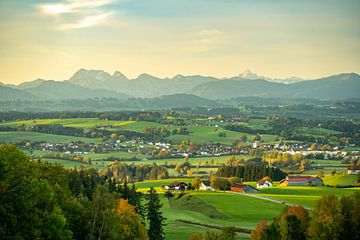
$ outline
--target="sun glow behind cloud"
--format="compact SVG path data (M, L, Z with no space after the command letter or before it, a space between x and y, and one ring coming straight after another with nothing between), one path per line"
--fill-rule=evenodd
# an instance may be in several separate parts
M102 9L101 7L105 6L117 1L115 0L71 0L58 3L52 3L40 4L36 6L40 11L43 14L51 16L61 16L61 23L57 25L56 29L63 30L67 30L85 28L91 27L105 22L114 12ZM74 19L73 17L70 22L66 15L70 14L76 15Z

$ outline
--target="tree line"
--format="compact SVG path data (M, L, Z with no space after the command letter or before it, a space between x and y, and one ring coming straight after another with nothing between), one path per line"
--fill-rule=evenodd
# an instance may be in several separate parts
M225 178L236 177L237 177L243 180L241 181L257 181L265 176L268 176L275 181L279 181L285 178L287 174L280 169L275 167L269 167L268 165L246 164L238 164L236 165L225 165L219 168L218 169L216 175L220 177L227 177Z
M142 240L164 240L163 224L165 219L161 212L161 205L157 193L152 189L145 195L136 191L135 187L128 187L125 183L121 185L106 176L102 176L94 169L66 170L62 166L38 162L31 159L17 148L11 145L0 145L0 239L57 239L61 240L76 239L86 240L101 239Z
M356 240L360 239L360 197L359 193L354 195L338 197L334 195L323 196L317 203L311 214L303 206L294 206L285 208L279 216L274 217L273 222L269 224L263 220L258 223L255 230L252 232L251 237L254 240L304 240L308 239L323 240L327 239L338 240L346 240L351 239Z

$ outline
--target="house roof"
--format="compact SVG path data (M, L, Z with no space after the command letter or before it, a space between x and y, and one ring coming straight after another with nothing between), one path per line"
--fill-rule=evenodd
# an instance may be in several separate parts
M315 177L309 176L288 176L287 179L288 182L307 182L313 179Z
M211 185L209 180L205 180L201 181L205 186L210 186Z
M169 187L183 186L187 186L187 184L183 182L174 182L167 185Z
M271 182L265 179L262 179L256 182L260 185L266 184L264 183L268 182L271 183Z
M354 165L356 166L352 165L350 166L348 166L348 170L360 170L360 165Z

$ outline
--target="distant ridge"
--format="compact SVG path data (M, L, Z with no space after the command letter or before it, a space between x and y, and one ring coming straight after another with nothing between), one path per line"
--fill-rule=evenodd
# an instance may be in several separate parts
M8 91L1 96L1 101L18 99L29 100L39 99L46 100L58 100L100 98L115 98L119 99L136 98L154 98L166 95L187 94L209 99L227 99L243 97L284 98L310 98L324 100L360 98L360 76L355 73L344 73L314 80L306 80L302 81L298 78L278 79L273 79L260 76L248 70L234 77L223 79L212 77L196 75L190 76L177 75L171 78L160 78L145 73L140 75L134 79L128 79L125 75L117 70L113 75L101 70L93 70L79 69L69 80L59 81L38 79L34 81L22 83L17 86L0 84L3 92Z

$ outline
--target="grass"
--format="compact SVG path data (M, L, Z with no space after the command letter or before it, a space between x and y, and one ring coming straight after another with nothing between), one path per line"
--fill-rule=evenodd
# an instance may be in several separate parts
M47 162L52 164L56 164L55 163L63 165L65 169L66 168L69 169L85 167L92 166L89 164L83 163L75 161L59 159L44 158L40 160L43 162Z
M188 178L171 178L171 179L153 180L146 181L142 182L139 182L135 183L135 186L140 190L145 190L150 188L151 187L157 188L163 186L167 185L173 182L183 182L188 183L192 181L192 179Z
M186 194L186 195L179 198L175 197L171 198L169 198L169 202L172 208L180 209L181 210L188 210L201 213L202 214L210 218L215 219L227 219L228 217L222 213L218 211L216 207L205 202L199 198L191 194Z
M123 128L127 130L140 132L142 131L146 128L160 128L164 126L165 125L158 123L154 122L140 121L136 121L138 122L133 122L130 124L124 125Z
M306 134L314 135L325 136L337 135L342 133L342 132L334 130L323 128L316 128L302 127L301 129L300 127L300 132Z
M14 132L12 131L10 132L0 132L0 143L14 143L18 141L22 141L25 140L33 142L40 141L44 141L52 143L69 143L73 141L80 141L88 143L92 142L93 143L99 143L98 139L92 138L77 137L71 136L60 135L31 132L26 132L18 131Z
M26 125L51 125L55 124L70 127L82 128L86 129L98 126L111 126L113 125L118 127L124 125L133 123L133 121L120 121L102 120L95 118L71 118L69 119L40 119L32 120L16 121L1 123L0 126L5 126Z
M253 139L255 135L239 132L232 131L219 128L220 129L210 126L192 126L188 128L190 135L172 135L167 138L175 143L180 143L184 140L190 140L195 143L198 144L215 143L219 143L229 145L236 140L240 140L241 135L246 135L249 140ZM274 142L276 136L264 134L265 135L261 135L262 139L262 142L266 143L267 142ZM220 137L219 134L221 133L225 134L225 137Z
M327 176L323 178L324 184L324 185L343 187L355 186L359 183L358 182L359 177L356 175L338 174L334 175Z
M264 219L271 222L273 216L278 215L283 208L282 205L258 199L249 199L249 197L243 195L237 194L218 192L199 192L190 193L197 199L205 203L205 204L213 206L218 212L228 217L226 219L221 219L211 218L200 212L187 209L182 209L180 210L171 206L170 202L163 196L161 198L163 205L162 211L167 218L165 230L167 239L179 240L188 239L191 233L203 233L207 231L212 231L212 229L194 226L176 221L177 219L181 219L194 222L203 223L225 227L228 226L232 226L253 229L260 220ZM249 235L238 235L236 239L249 239Z
M87 129L100 126L114 128L114 130L119 129L124 129L134 131L143 131L147 127L161 127L164 125L157 123L153 122L139 121L123 121L105 120L94 118L71 118L67 119L41 119L18 121L14 121L10 122L0 123L0 126L9 126L26 125L30 126L37 125L50 125L55 124L70 127L80 128Z
M325 195L331 195L329 194L340 196L346 195L350 195L360 190L360 188L337 188L321 187L299 186L292 186L282 187L278 186L278 187L267 188L261 189L258 195L288 202L295 204L303 205L309 207L313 207L318 199Z

